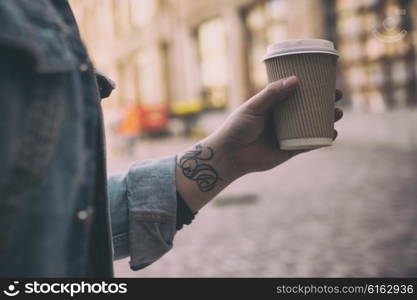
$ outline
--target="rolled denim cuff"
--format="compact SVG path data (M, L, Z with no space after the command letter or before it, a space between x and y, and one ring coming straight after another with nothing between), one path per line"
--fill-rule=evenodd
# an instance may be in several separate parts
M129 227L130 255L131 259L130 264L132 270L138 270L154 262L162 256L172 248L174 236L176 232L176 211L177 205L175 175L176 156L172 156L163 159L138 162L134 163L129 170L127 178L128 219Z
M132 164L127 174L120 176L112 176L109 180L109 193L110 197L114 251L116 260L130 255L130 266L132 270L138 270L147 266L156 261L172 248L174 236L176 232L176 217L177 203L175 175L176 156L172 156L161 159L136 162Z

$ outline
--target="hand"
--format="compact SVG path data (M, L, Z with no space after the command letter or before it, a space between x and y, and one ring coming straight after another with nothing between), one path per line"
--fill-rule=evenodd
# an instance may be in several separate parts
M272 113L275 105L281 101L285 101L294 91L298 83L297 77L292 76L272 83L236 109L218 130L191 148L178 155L176 173L176 182L177 190L192 210L197 211L213 198L229 184L239 177L251 172L268 170L284 162L294 156L309 150L288 151L280 150L274 130ZM343 114L342 110L335 108L335 121L341 119ZM342 94L339 90L335 92L336 101L342 98ZM336 130L333 137L337 136Z
M312 150L297 150L289 151L280 149L275 133L272 114L274 106L281 101L287 101L287 99L295 90L298 84L298 80L294 75L269 84L263 90L236 109L230 116L222 127L216 133L218 139L223 140L224 146L223 148L227 150L238 174L245 174L251 172L268 170L282 163L298 154ZM337 107L335 110L335 121L340 120L343 115L343 111ZM338 102L342 97L342 91L336 90L335 97ZM337 131L334 131L334 140L337 135Z

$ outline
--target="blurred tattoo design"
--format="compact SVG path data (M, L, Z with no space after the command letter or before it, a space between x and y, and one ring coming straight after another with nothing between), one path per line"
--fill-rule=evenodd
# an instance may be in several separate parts
M207 147L203 148L203 145L197 144L193 149L186 152L180 159L178 165L182 172L185 177L191 180L196 182L198 187L201 192L207 192L212 190L215 186L218 181L221 180L217 171L209 164L207 162L213 159L214 155L214 151L211 147Z

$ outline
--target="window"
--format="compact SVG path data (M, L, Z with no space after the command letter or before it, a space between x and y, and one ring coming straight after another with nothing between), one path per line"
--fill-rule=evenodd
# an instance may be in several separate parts
M131 6L130 8L131 12L131 21L133 26L136 27L142 27L148 24L153 16L155 12L155 1L151 0L135 0L130 2Z
M197 33L198 48L200 60L200 66L203 89L202 94L208 108L221 108L226 106L227 98L227 91L226 87L228 75L226 56L226 48L225 39L224 24L222 20L217 18L202 23L198 28Z
M283 0L271 0L267 1L259 2L243 10L243 16L246 27L248 40L249 43L248 52L249 76L251 87L250 87L252 95L263 88L267 82L267 77L265 68L262 62L262 59L266 51L268 45L277 42L287 39L287 26L286 22L288 10L287 5L287 1Z
M130 32L131 26L131 11L130 7L131 3L131 0L113 0L112 4L113 8L114 16L113 21L114 19L114 31L117 36L121 36L126 34Z

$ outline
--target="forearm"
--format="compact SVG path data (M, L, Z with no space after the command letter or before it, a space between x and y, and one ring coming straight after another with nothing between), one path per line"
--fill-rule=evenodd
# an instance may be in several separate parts
M214 136L210 136L181 153L177 156L176 177L176 184L177 190L181 195L184 200L191 209L196 212L211 200L232 182L240 176L236 170L232 157L228 152L227 146L219 139Z

